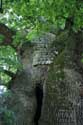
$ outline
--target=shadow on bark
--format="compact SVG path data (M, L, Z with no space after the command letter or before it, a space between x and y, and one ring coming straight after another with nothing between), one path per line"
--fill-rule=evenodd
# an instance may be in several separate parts
M34 117L34 121L35 125L38 125L38 122L40 118L41 114L42 105L43 99L43 87L39 84L38 84L35 89L36 98L37 104L36 112Z

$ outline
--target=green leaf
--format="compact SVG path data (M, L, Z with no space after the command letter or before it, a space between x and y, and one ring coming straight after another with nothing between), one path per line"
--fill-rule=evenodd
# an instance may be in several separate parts
M4 35L0 34L0 43L2 43L3 42L5 38Z

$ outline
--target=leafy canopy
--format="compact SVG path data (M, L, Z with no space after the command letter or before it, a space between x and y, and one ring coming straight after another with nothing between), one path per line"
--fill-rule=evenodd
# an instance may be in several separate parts
M17 31L16 35L13 38L13 43L15 46L19 45L19 44L32 39L38 35L43 31L58 30L64 30L65 28L75 31L73 32L77 32L83 29L83 1L81 0L41 0L4 0L3 3L3 13L0 14L0 23L3 23L12 29ZM18 70L19 65L16 52L15 52L9 47L0 47L0 71L2 75L2 67L6 67L7 70L11 70L13 73L17 68ZM2 43L4 36L0 34L0 43ZM12 67L13 64L13 69ZM10 54L9 52L10 50ZM8 68L9 67L11 68Z
M13 0L13 2L10 0L5 0L4 3L5 12L8 9L13 9L13 11L17 16L18 14L19 18L23 17L22 18L21 22L18 22L19 24L29 28L31 26L33 26L37 28L41 25L43 26L43 24L45 29L46 25L48 28L50 25L54 25L56 29L59 28L64 29L65 27L65 25L68 19L71 21L72 21L72 29L76 31L81 29L82 27L83 29L83 1L81 0L58 0L60 1L56 0ZM14 16L13 18L11 14L12 21L14 18ZM13 23L16 21L11 22ZM15 20L18 21L18 19Z

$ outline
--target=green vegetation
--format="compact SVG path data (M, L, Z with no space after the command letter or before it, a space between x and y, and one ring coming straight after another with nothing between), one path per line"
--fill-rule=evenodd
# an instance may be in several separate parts
M66 29L69 31L73 31L75 32L82 31L83 27L83 2L82 0L78 1L80 0L43 0L13 0L13 3L12 0L4 0L3 3L3 13L0 13L0 23L3 23L12 29L13 30L18 32L14 35L12 44L15 46L19 46L23 43L35 38L36 37L41 33L44 31L52 31L54 32ZM4 77L3 75L4 67L9 71L16 72L16 71L20 66L19 60L18 60L16 52L10 47L1 46L0 49L0 76L3 81L5 77L5 82L7 82L9 78L4 73ZM4 42L4 37L1 33L0 36L0 42L1 44L3 40Z
M28 28L30 28L32 26L36 28L38 28L42 25L43 28L47 27L51 25L54 25L56 29L57 28L64 29L67 22L68 20L70 24L71 22L72 24L71 30L72 29L76 31L81 29L82 27L83 29L83 1L81 0L80 1L76 0L59 0L61 1L55 0L18 0L14 0L13 2L10 0L5 0L4 3L4 11L8 13L9 12L10 14L9 19L6 20L14 20L14 22L12 22L14 27L16 26L17 27L16 23L20 24L18 25L20 26L24 26ZM20 21L18 23L18 20L22 20ZM13 13L14 15L11 14Z

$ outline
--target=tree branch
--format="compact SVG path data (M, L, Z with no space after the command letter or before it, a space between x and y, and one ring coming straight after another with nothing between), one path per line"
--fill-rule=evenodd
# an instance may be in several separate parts
M0 23L0 34L4 36L4 39L2 43L0 43L0 46L4 46L2 45L6 46L9 45L16 50L16 48L13 44L12 46L13 36L14 34L15 36L15 32L10 29L6 26L4 24Z
M12 72L7 70L3 70L3 72L12 78L16 75Z

